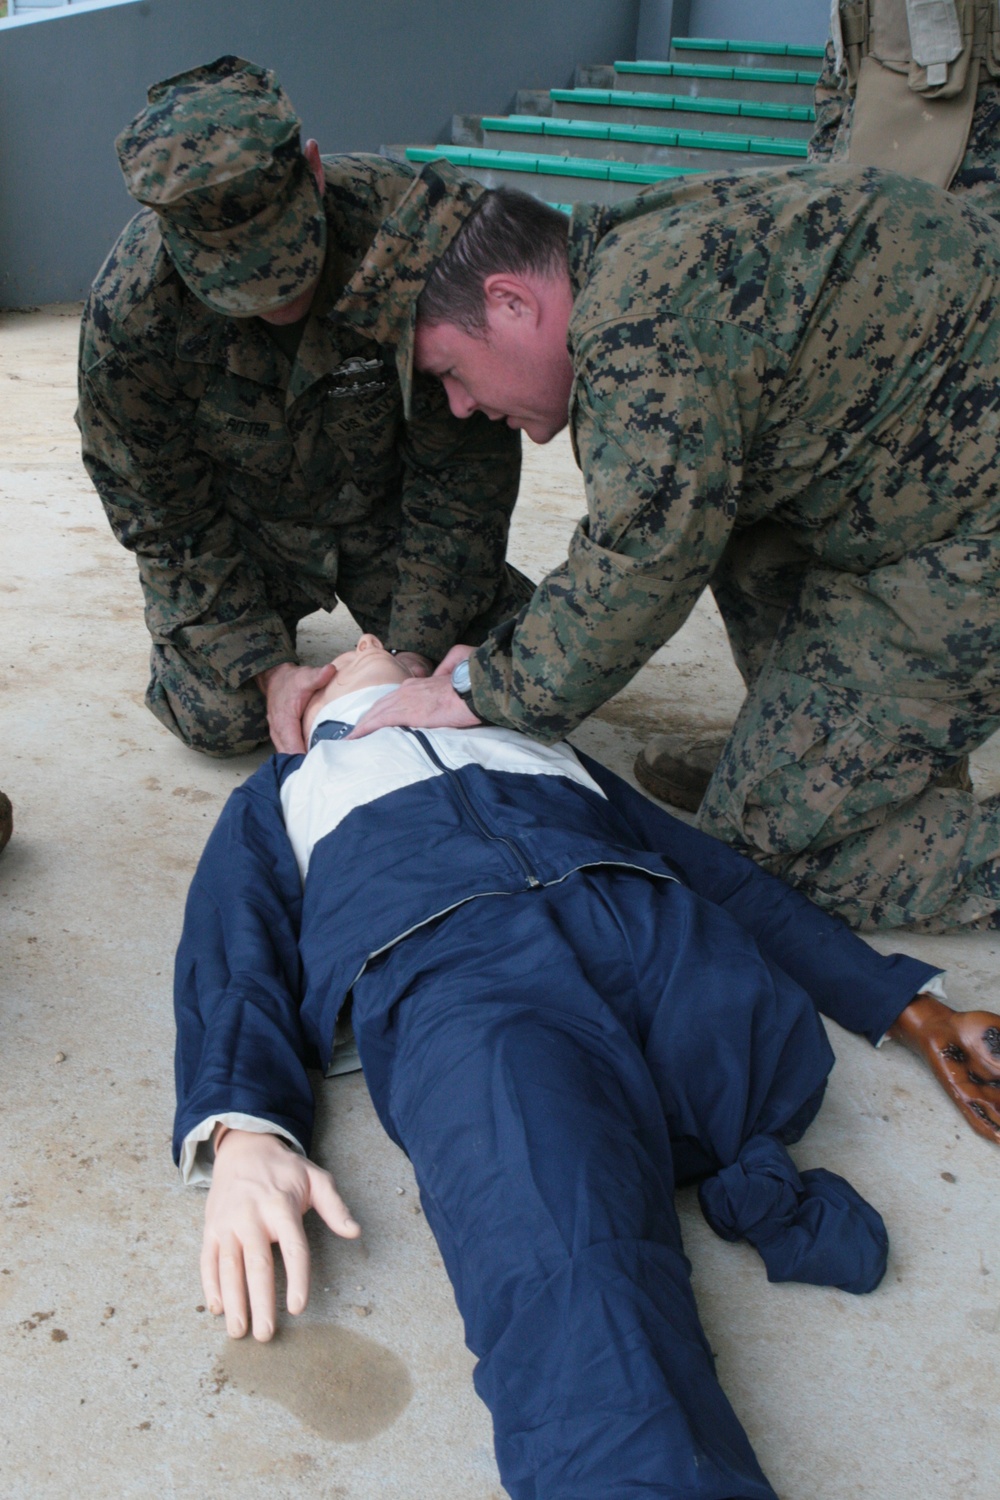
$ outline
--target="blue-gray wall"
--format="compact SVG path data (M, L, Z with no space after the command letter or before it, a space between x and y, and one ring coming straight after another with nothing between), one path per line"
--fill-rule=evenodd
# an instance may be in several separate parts
M830 0L687 0L689 8L687 35L823 46L829 34ZM678 0L674 0L675 11L681 9Z
M135 206L124 190L112 144L116 134L144 104L147 84L223 53L234 52L273 67L322 151L375 150L382 144L440 139L452 112L504 112L517 88L566 85L577 62L603 62L634 57L640 0L410 0L135 0L105 9L70 11L51 19L0 24L0 308L81 298L111 243Z

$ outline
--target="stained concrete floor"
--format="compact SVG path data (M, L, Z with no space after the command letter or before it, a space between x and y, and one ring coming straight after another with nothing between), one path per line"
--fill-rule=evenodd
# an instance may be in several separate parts
M366 1229L363 1246L336 1241L313 1223L314 1295L301 1324L266 1347L232 1344L203 1308L197 1266L203 1196L178 1185L168 1151L172 1107L170 970L186 886L214 815L259 757L221 764L191 754L160 729L142 705L146 645L133 562L114 542L79 461L72 418L77 307L0 317L1 785L14 800L16 837L0 861L0 1493L5 1497L178 1497L182 1500L301 1499L501 1500L487 1417L474 1396L458 1316L405 1159L380 1132L360 1075L322 1085L318 1151ZM885 1284L867 1299L804 1287L769 1287L754 1252L713 1238L689 1192L679 1202L700 1305L726 1387L782 1500L984 1500L996 1490L1000 1332L1000 1151L967 1132L916 1060L892 1044L880 1052L831 1026L838 1060L824 1112L795 1155L847 1174L887 1217L893 1252ZM665 715L722 725L735 715L741 693L717 617L703 604L678 640L576 738L625 773L644 735ZM513 561L536 576L560 559L583 500L567 442L531 449L513 543ZM947 966L955 1003L1000 1005L996 938L899 939L896 945ZM308 621L303 654L317 663L352 641L352 623L341 613ZM991 746L974 767L982 786L1000 786L1000 757Z

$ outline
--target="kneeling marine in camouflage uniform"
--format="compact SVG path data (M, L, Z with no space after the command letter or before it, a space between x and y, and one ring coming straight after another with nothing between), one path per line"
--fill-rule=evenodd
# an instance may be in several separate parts
M1000 250L993 222L924 182L867 169L805 167L689 178L612 208L577 206L569 229L568 262L527 282L511 273L480 284L541 309L532 323L497 314L497 337L528 341L494 384L488 350L447 316L418 330L419 363L442 378L457 410L523 410L524 393L511 387L528 349L568 348L568 416L589 502L564 564L543 581L527 609L469 656L467 694L456 682L455 709L553 740L611 697L680 628L706 584L713 588L749 693L701 807L701 825L860 927L996 925L1000 904L1000 797L978 803L951 773L1000 726ZM446 307L448 266L469 260L461 240L434 272ZM399 712L431 697L434 682L399 689Z
M436 661L457 639L477 640L530 596L530 587L504 560L521 459L518 436L501 425L456 422L437 384L417 380L404 407L394 348L373 334L386 274L418 284L420 265L445 248L483 190L440 163L422 172L374 156L320 158L314 141L301 148L298 119L271 72L228 56L152 87L148 105L116 143L127 186L144 208L127 226L96 279L82 322L79 415L85 461L119 541L136 554L152 646L147 705L166 726L193 746L213 754L239 754L268 738L266 687L270 670L295 661L295 627L303 616L343 600L362 630L375 632L390 647Z

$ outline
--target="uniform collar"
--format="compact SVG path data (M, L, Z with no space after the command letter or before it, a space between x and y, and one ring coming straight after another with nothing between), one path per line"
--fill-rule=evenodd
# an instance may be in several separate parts
M381 684L375 686L359 689L337 698L325 705L318 713L311 732L310 741L310 748L312 748L313 736L320 725L327 722L338 722L354 727L368 710L383 697L390 693L397 691L400 684Z
M600 241L609 230L607 210L601 206L584 203L575 205L571 216L567 250L569 271L574 301L580 294L590 277L594 258Z

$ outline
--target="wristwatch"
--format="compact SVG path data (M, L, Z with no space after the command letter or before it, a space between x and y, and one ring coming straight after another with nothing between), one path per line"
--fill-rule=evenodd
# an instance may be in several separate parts
M451 684L453 689L471 711L476 712L472 700L469 660L465 659L456 665L451 674Z

